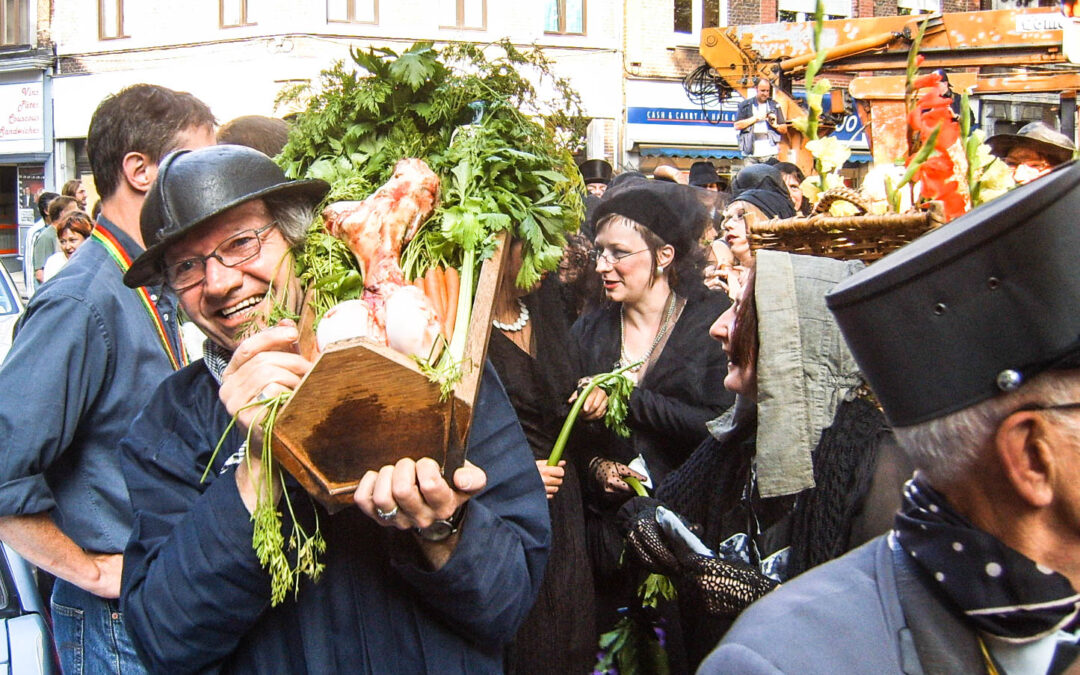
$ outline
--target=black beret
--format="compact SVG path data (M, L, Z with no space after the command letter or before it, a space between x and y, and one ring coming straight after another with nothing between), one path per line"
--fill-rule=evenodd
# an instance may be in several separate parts
M1075 367L1075 357L1080 351L1080 277L1078 270L1080 244L1080 164L1071 162L968 213L912 242L837 285L826 299L855 358L893 426L904 427L930 421L1017 388L1034 375L1053 367Z
M697 188L655 180L633 180L617 187L608 189L595 211L594 220L597 224L608 215L615 214L625 217L647 228L667 244L672 245L678 257L684 256L698 244L707 219L707 213L697 197Z

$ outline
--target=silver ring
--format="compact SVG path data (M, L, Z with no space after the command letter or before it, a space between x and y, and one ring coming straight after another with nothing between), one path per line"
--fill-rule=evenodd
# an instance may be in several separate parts
M270 398L264 391L260 391L255 398L255 402L260 403L264 402Z
M376 513L380 519L385 521L389 521L393 519L397 514L399 509L396 505L393 509L389 511L384 511L377 507L376 508Z

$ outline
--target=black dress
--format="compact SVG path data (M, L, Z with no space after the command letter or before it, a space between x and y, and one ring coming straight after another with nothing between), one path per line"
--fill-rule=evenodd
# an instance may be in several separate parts
M591 672L596 659L595 601L591 566L587 554L581 488L573 457L565 453L566 467L564 482L555 497L548 502L552 525L552 540L547 569L535 604L507 651L506 672L518 675L537 673L570 674ZM492 330L487 354L500 376L536 459L546 459L557 437L566 408L558 402L568 397L573 388L572 381L551 371L551 359L534 358L522 350L500 331ZM527 297L531 317L535 317L533 339L549 343L558 341L558 331L536 330L541 322L560 325L559 317L549 312L559 294L546 291L545 298ZM541 357L550 352L565 354L566 322L563 318L562 345L545 344L537 353ZM553 384L564 379L562 388Z
M587 466L591 458L597 456L627 464L639 454L644 458L655 487L668 473L678 468L708 435L707 422L717 417L734 402L734 395L722 386L728 362L720 344L709 336L709 327L731 304L723 293L710 293L689 299L660 355L652 363L630 397L627 424L632 432L629 439L620 438L598 421L576 423L572 443L579 460L579 470ZM631 494L604 494L586 473L582 474L587 540L597 591L597 620L600 633L611 629L619 617L617 610L631 602L640 579L620 567L624 541L615 520L619 507ZM612 303L578 319L571 330L575 351L575 375L580 377L611 371L620 355L620 306ZM668 633L669 655L678 654L678 636Z

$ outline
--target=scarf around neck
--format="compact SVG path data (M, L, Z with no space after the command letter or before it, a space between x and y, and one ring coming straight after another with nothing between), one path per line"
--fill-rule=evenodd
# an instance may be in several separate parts
M1067 578L1051 569L1035 562L975 526L957 511L919 475L905 484L902 509L896 516L894 534L899 544L922 574L934 593L963 614L967 622L980 631L993 635L1007 642L1026 643L1051 635L1076 621L1080 607L1080 597Z

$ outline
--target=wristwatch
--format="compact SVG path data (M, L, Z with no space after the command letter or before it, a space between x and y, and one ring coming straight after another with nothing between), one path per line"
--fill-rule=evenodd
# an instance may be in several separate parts
M459 530L466 511L467 502L461 506L447 519L439 519L434 521L431 525L421 528L415 528L415 532L418 537L425 541L432 542L439 542L445 540L454 534Z

